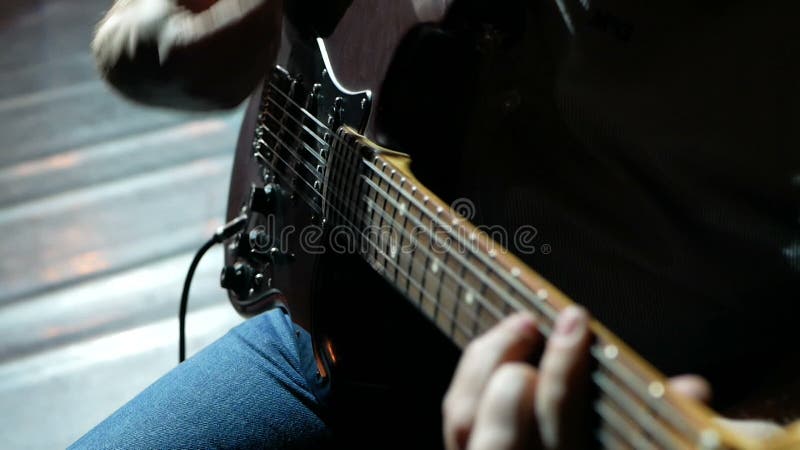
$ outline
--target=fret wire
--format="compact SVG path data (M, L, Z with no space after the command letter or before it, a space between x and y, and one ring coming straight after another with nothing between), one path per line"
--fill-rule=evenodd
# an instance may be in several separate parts
M532 306L539 308L544 312L546 309L540 307L539 303L545 303L543 299L539 298L538 295L530 291L528 287L522 284L513 277L509 278L505 271L499 270L494 270L491 260L478 251L474 251L475 256L481 260L488 270L492 270L508 284L510 280L519 293L523 295L528 294L533 296L537 301L531 301ZM431 214L426 208L421 207L418 200L406 192L403 192L404 196L416 204L420 211L424 211L432 220L434 219ZM451 227L441 227L457 240L463 244L464 242L458 234L453 232ZM521 303L513 299L512 300L517 310L524 310ZM383 175L368 161L364 161L367 166L374 168L379 175ZM496 293L502 290L495 288ZM484 274L481 273L480 276L485 278ZM455 256L461 256L457 254ZM474 267L470 270L474 270Z
M442 286L444 283L444 276L445 272L444 269L440 269L439 274L438 284L435 295L437 302L435 306L435 311L438 312L441 308L441 294ZM444 268L447 264L448 254L446 251L441 264ZM460 301L456 296L455 301Z
M417 284L420 291L424 294L427 294L430 300L435 303L435 299L425 290L423 286L419 285L419 283L412 279L409 274L405 273L406 276L413 282ZM457 319L451 316L450 318L452 322L457 322ZM377 245L367 237L366 239L371 243L374 245ZM456 324L461 328L463 333L463 326L459 323ZM424 295L423 296L424 299Z
M488 289L488 285L484 281L480 281L480 286L478 291L481 298L486 298L486 293ZM490 304L487 298L487 303L479 303L476 308L476 312L480 317L481 309L486 309L485 306ZM485 330L476 329L474 333L479 334Z
M411 243L411 251L409 255L409 258L407 271L410 273L412 272L412 266L416 259L416 250L417 246L412 243L410 238L408 242ZM404 216L403 227L404 235L407 230L408 219L408 215L412 213L411 212L410 207L407 212ZM408 231L407 233L409 237L411 237L411 231ZM377 191L375 191L375 195L377 198Z
M678 435L651 418L645 410L633 400L631 399L629 394L625 392L603 373L599 371L595 371L592 375L593 380L608 396L618 407L622 411L635 423L641 426L646 433L656 439L660 445L668 448L683 449L689 445L686 441L680 442L685 436Z
M410 233L405 231L401 232L406 235L411 241L415 243L412 248L419 248L425 253L425 264L422 273L422 278L420 282L424 287L428 271L427 269L433 263L430 261L435 261L438 265L440 261L432 255L431 251L424 246L421 242ZM445 264L441 264L443 273L448 272L453 280L459 285L464 284L464 281L456 277L450 268ZM501 314L492 307L489 312L493 314L496 321L503 318L502 314ZM377 204L372 204L372 209L382 216L386 214L385 212L377 208ZM479 303L486 301L481 295L475 300ZM477 321L480 322L480 317L476 315ZM460 301L460 299L456 297L455 301ZM373 191L378 192L373 186ZM469 335L468 335L468 337L474 337Z
M476 299L477 305L486 309L489 313L493 315L496 321L504 317L488 300L485 295L488 286L484 283L482 283ZM438 265L439 260L433 257L431 252L415 238L410 233L404 232L409 238L418 243L413 248L419 247L425 252L426 258L425 268L427 269L431 260L436 260ZM442 270L448 272L453 280L460 286L465 285L462 277L456 277L454 273L446 264L442 264ZM370 207L379 214L385 217L385 213L373 203ZM424 269L421 282L424 284L428 272ZM377 193L379 191L373 183L372 185L373 191ZM475 325L485 326L478 321ZM488 329L489 327L481 328L481 330ZM456 301L460 301L460 298L456 298ZM477 331L479 328L475 328ZM472 334L478 334L476 332Z
M431 241L435 238L427 227L421 222L416 218L412 216L411 220L415 222L418 227L423 228L426 233ZM380 189L379 187L374 184L370 179L364 178L365 181L382 196L386 198L384 193ZM476 277L480 279L485 280L486 277L478 271L473 267L472 270ZM502 317L502 314L495 310L492 313L499 317ZM463 259L463 258L455 252L454 257ZM426 259L426 264L425 268L427 273L428 262Z
M541 307L540 303L549 307L550 305L538 298L538 295L533 298L527 298L533 306L537 306ZM696 432L690 428L686 428L688 425L672 418L670 418L671 422L675 425L685 430L689 429L688 430L692 433ZM603 365L614 368L618 366L611 365L606 362L602 357L600 357L595 353L594 355L598 361L600 361ZM320 123L316 118L312 116L306 111L301 108L302 112L311 117L315 122ZM485 261L485 256L477 252L477 256ZM498 272L500 276L504 278L508 278L504 272ZM522 285L523 289L519 289L520 292L525 293L527 286ZM657 406L654 409L660 410L660 412L664 413L663 407ZM343 142L339 136L333 135L333 138ZM414 198L410 198L411 202L418 203ZM509 283L520 284L512 279ZM643 396L643 398L648 399L648 403L650 399L647 395ZM404 190L403 193L407 198L409 196ZM419 208L421 213L424 212L429 212L427 211L423 211L423 208ZM324 125L320 124L323 129L328 129ZM279 94L286 95L278 89ZM368 161L365 161L366 164L371 165ZM669 418L669 413L665 415ZM448 230L452 234L452 230ZM380 172L376 171L381 176ZM491 267L488 264L487 267ZM313 131L311 134L314 135ZM507 282L510 280L506 280ZM458 238L458 236L455 237ZM638 394L641 395L641 393Z
M393 257L392 253L392 249L390 245L390 250L389 254L393 259L398 257L398 264L399 262L399 257L402 251L402 237L403 235L402 232L400 234L399 242L394 244L396 245ZM391 219L393 224L397 224L398 222L396 218L400 208L394 208L394 210ZM400 194L398 190L397 195L397 199L399 203ZM360 183L361 186L365 186L365 183ZM405 228L401 228L401 232L403 229ZM394 273L396 274L396 269ZM396 282L396 275L395 279Z
M391 246L392 232L396 223L392 216L387 215L387 222L391 222L393 225L389 227L389 231L388 235L384 236L383 229L382 225L378 230L382 237L386 237L385 242L381 242L381 248L384 254L388 256L388 259L392 259L391 256ZM395 209L393 214L397 213ZM364 183L360 183L358 184L364 185Z
M399 287L399 283L397 279L397 270L401 265L401 256L403 255L404 235L402 232L403 230L402 228L400 233L398 233L397 242L394 243L395 247L390 248L390 256L397 264L395 267L395 285ZM395 210L395 214L397 214L398 210ZM362 186L364 185L362 182Z
M364 198L367 193L367 186L363 183L357 183L359 187L355 197L353 201L353 209L355 209L356 205L360 204L360 199ZM369 218L369 222L364 219L365 213L364 215L362 210L361 217L356 219L361 221L364 227L369 226L373 223L374 215L374 211Z
M424 284L428 269L430 258L430 253L427 248L421 246L418 248L425 248L424 253L424 262L422 266L422 282L424 286ZM415 221L418 226L422 226L422 219L423 213L422 208L418 207L419 219ZM375 190L381 195L384 195L379 189ZM428 243L430 244L430 238L432 237L428 236Z
M421 248L428 256L430 259L430 254L428 250L424 248L424 246L420 245L419 241L415 238L409 233L403 233L411 240L416 242L413 248ZM452 279L458 284L463 284L464 282L456 277L451 270L448 268L443 270L445 270L449 272ZM502 319L503 316L495 312L494 317L495 321L496 320ZM480 321L480 317L476 315L473 317L473 321ZM481 297L475 300L479 303L481 302ZM418 283L421 283L424 287L424 279ZM379 214L386 214L382 211L378 211ZM467 335L469 337L475 337L468 334ZM448 289L449 292L453 293L453 291Z
M453 315L457 317L459 305L462 299L462 295L466 295L464 291L462 283L457 283L457 288L456 299L453 311ZM463 264L459 264L460 269L459 270L458 280L464 280L464 275L465 267Z
M379 232L382 230L384 223L383 224L384 220L383 214L381 214L379 220L378 228ZM379 209L381 212L385 211L386 201L387 200L383 199L383 204L381 205ZM387 182L387 184L387 189L389 186ZM424 285L424 279L423 281L423 287ZM383 250L383 248L380 249Z

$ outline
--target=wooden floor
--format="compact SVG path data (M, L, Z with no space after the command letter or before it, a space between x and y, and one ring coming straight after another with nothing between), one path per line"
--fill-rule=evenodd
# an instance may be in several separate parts
M92 27L111 0L4 0L0 6L0 122L0 412L0 448L63 448L176 363L177 312L182 279L193 252L222 221L235 139L242 114L193 115L141 108L117 98L96 76L88 49ZM200 267L192 293L189 322L190 348L194 350L216 338L238 321L217 283L222 253L212 251Z

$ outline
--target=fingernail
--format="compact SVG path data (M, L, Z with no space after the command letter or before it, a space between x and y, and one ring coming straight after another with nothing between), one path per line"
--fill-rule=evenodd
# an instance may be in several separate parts
M555 332L558 335L565 336L569 336L578 331L581 325L586 321L586 317L583 311L579 308L572 306L570 306L563 311L559 316L556 323Z
M531 313L526 312L519 314L518 318L518 322L521 329L525 332L530 335L534 335L537 331L536 316Z

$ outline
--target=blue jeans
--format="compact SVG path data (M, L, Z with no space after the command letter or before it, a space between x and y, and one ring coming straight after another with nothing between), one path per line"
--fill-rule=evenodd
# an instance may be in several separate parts
M168 373L98 425L70 447L76 449L165 448L265 448L280 449L320 447L329 442L329 431L323 419L324 387L318 382L310 335L292 322L282 309L277 308L250 319L233 329L223 337Z

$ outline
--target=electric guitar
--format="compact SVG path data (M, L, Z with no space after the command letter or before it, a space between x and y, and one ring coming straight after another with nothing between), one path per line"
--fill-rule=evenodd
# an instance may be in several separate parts
M236 310L248 316L280 303L289 304L294 321L312 332L320 379L334 382L364 367L350 348L358 344L382 348L369 325L382 306L382 292L362 288L381 278L459 349L513 311L532 310L540 317L542 331L547 336L557 313L572 301L483 230L472 224L473 205L466 201L449 205L423 184L410 169L410 157L389 147L418 154L423 168L419 177L447 190L450 165L460 156L444 151L448 135L467 135L481 142L483 130L463 112L487 107L483 117L497 115L519 103L519 93L507 87L525 83L529 69L516 74L510 66L508 79L482 86L484 98L502 94L499 109L474 104L463 94L484 81L487 67L507 62L535 47L525 24L532 13L526 2L509 1L489 6L477 1L423 2L354 0L325 2L287 2L283 46L278 63L250 104L236 157L228 212L229 220L247 213L248 227L227 242L222 281ZM758 442L723 429L714 421L715 413L704 406L670 392L666 378L596 320L590 325L596 339L590 350L596 367L590 377L598 393L592 406L598 422L593 434L599 447L649 449L800 448L800 426L795 425L782 441ZM398 349L416 330L392 333ZM430 67L423 77L408 68L415 65ZM413 109L401 100L410 96L420 100Z

